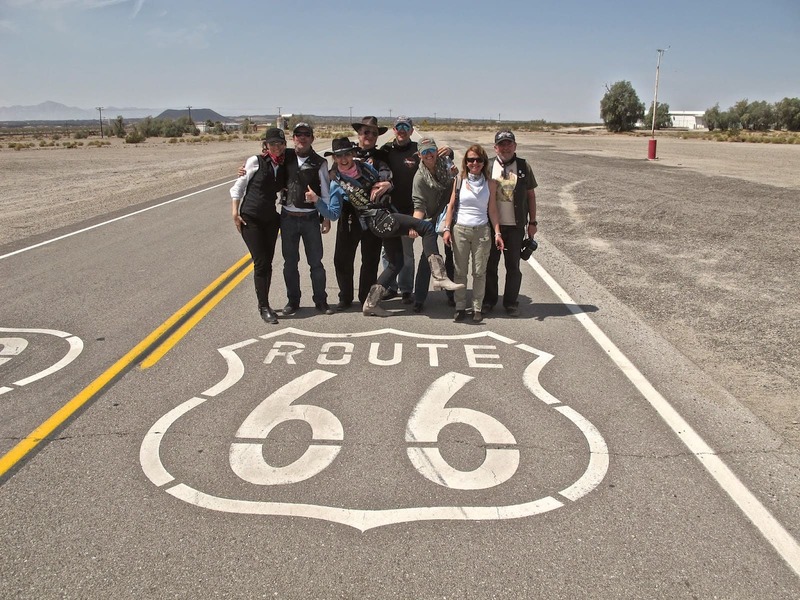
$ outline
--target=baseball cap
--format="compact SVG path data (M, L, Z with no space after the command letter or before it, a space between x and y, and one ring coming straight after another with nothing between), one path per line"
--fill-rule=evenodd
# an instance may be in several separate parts
M309 124L305 122L298 122L293 129L293 134L295 134L300 130L306 130L313 135L313 127Z
M509 130L501 130L496 133L495 138L495 145L505 140L509 140L515 143L515 137L513 133Z
M394 127L395 125L395 127L401 124L405 124L412 128L413 128L413 123L411 118L404 116L400 116L395 119Z
M285 135L283 130L279 128L272 127L267 130L265 134L264 140L266 143L281 142L285 142Z

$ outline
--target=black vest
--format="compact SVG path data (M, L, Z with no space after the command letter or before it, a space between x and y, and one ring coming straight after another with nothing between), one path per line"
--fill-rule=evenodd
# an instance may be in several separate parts
M527 164L525 160L517 156L515 160L517 164L517 181L514 190L513 200L515 216L516 226L522 228L528 224L529 208L527 183L528 173ZM490 172L498 158L494 156L490 168Z
M317 195L321 197L321 183L319 175L319 168L326 163L325 159L312 150L310 154L302 166L298 165L297 156L294 150L287 149L284 163L286 167L287 177L287 185L286 204L291 205L299 209L316 209L315 205L305 201L305 194L309 186Z
M278 193L285 187L285 168L280 166L276 174L273 168L271 160L265 158L257 154L258 168L249 181L239 210L240 214L258 219L266 220L277 217L276 205Z

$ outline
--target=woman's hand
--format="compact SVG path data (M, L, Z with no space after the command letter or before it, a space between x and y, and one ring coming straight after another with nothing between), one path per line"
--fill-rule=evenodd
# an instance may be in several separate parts
M495 244L498 250L502 251L506 248L505 247L502 236L500 233L496 233L495 236Z
M233 221L236 228L241 235L242 227L247 225L246 223L237 212L233 214Z
M449 230L447 230L443 232L443 240L446 246L451 246L451 234Z

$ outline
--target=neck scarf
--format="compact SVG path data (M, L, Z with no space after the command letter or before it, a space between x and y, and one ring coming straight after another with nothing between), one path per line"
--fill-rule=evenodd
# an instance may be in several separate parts
M350 168L346 170L339 169L339 172L343 175L355 179L359 176L358 168L356 163L354 162Z
M423 179L431 188L437 191L442 191L445 187L449 187L453 180L454 176L450 173L445 160L441 157L437 157L433 173L422 163L418 169Z
M481 191L486 181L482 172L478 175L473 175L472 173L468 173L466 184L469 190L470 189L476 197Z
M285 155L283 154L279 155L275 155L270 152L267 152L267 155L274 165L282 165L284 162Z

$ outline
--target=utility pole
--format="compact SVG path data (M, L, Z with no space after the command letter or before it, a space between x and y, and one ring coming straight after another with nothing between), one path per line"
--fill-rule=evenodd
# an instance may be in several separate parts
M648 159L653 161L656 157L656 151L655 128L656 124L657 102L658 87L659 81L660 62L663 55L666 50L664 49L657 49L658 54L655 81L654 100L653 102L651 140L649 141L648 154Z
M277 106L277 114L275 126L278 128L283 129L281 115L281 106Z
M99 112L100 131L101 135L101 139L103 139L104 135L103 134L103 130L102 113L103 107L96 107Z
M392 108L389 108L389 112L390 122L392 118Z
M191 113L191 110L192 106L187 106L188 112L188 116L190 124L193 124Z
M351 106L349 107L350 115L350 119L352 122L352 111L353 107Z

